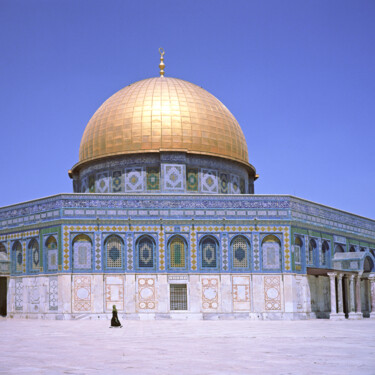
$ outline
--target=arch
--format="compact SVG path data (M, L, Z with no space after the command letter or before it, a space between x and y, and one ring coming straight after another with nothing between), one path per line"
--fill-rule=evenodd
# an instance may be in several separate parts
M91 268L92 252L92 240L88 235L84 234L79 234L74 237L72 242L73 248L73 268L78 269L87 269Z
M17 241L14 242L12 247L15 264L15 271L17 272L21 272L22 270L23 259L22 248L21 242L17 240Z
M122 266L122 249L124 244L122 238L116 235L110 235L105 241L106 259L107 259L106 263L108 268L121 268Z
M218 263L217 259L218 253L218 242L216 238L212 236L208 235L204 237L203 237L200 242L201 258L201 264L202 268L217 268Z
M329 256L330 252L330 248L329 244L327 240L324 240L322 244L322 251L321 264L323 265L327 265L328 263Z
M170 265L171 268L185 268L186 266L186 249L187 247L185 239L180 236L174 236L170 239L169 243Z
M57 247L57 242L55 237L51 235L51 236L48 237L45 243L45 245L47 248L48 249L56 249Z
M239 236L234 237L231 243L232 253L232 267L235 268L247 268L249 264L249 249L250 247L249 242L247 238L241 235L237 235Z
M298 236L295 237L294 246L294 259L296 264L300 264L301 262L301 250L303 246L303 242L301 238Z
M307 257L307 264L310 264L308 265L314 264L314 253L315 253L317 248L317 244L315 240L313 238L309 240L309 243Z
M40 255L39 252L39 245L38 241L34 238L32 239L31 239L28 245L29 254L31 262L31 268L34 270L40 269L39 268Z
M151 236L147 235L143 235L138 239L136 244L138 259L138 267L141 268L153 268L154 266L154 257L156 245L155 246L155 241Z
M343 247L341 246L343 245L337 244L335 245L335 249L334 253L336 254L337 253L341 253L345 252Z
M352 246L354 245L350 246L349 252L356 252L356 250L354 246Z
M268 235L263 238L262 243L262 253L263 269L281 269L281 241L277 236L273 235Z
M374 271L374 263L370 256L366 256L366 257L363 264L364 272L370 272Z
M7 251L5 245L2 243L0 243L0 253L7 253Z

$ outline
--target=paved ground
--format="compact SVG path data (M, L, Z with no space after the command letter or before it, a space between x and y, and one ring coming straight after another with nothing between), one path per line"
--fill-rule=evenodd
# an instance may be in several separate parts
M293 322L279 321L126 321L123 329L108 329L108 321L61 321L0 319L0 374L101 374L138 374L142 375L155 374L162 375L225 374L288 375L286 374L307 375L352 374L375 375L375 320L351 321L336 322L325 320L297 321Z

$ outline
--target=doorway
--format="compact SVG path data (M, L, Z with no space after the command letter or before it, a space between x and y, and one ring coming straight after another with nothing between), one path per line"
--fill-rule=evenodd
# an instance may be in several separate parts
M5 277L0 277L0 316L6 316L7 314L7 278Z

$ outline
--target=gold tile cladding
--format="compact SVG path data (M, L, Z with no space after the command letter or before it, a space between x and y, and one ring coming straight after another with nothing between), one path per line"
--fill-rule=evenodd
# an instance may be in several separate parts
M237 161L249 166L247 145L242 131L236 119L222 103L207 91L198 86L184 80L167 77L157 77L136 82L120 90L103 103L93 116L86 127L80 144L79 161L74 168L86 162L110 156L149 152L172 151L181 151L196 154L216 156Z

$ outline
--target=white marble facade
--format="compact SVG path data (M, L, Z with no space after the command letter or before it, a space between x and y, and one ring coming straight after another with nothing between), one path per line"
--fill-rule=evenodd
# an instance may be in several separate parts
M106 319L110 317L112 306L116 305L123 319L152 319L156 318L171 319L231 319L235 318L248 319L306 319L317 315L312 311L330 312L328 283L327 277L316 278L304 275L269 274L189 274L183 275L149 274L95 274L61 275L9 278L8 314L12 317L59 319L73 319L85 317L92 319ZM170 310L170 284L186 284L187 310ZM317 307L312 297L321 291L328 294L323 303Z

